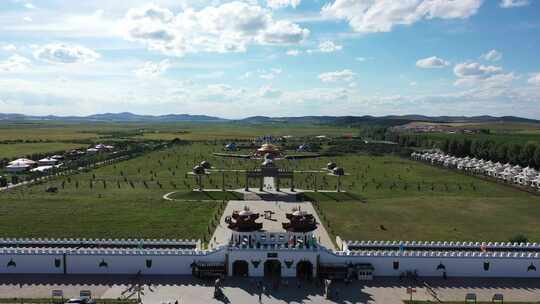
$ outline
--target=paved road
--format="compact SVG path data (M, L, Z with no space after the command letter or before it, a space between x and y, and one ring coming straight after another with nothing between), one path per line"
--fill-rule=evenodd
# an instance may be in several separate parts
M262 296L262 303L280 304L285 303L401 303L407 298L406 289L409 285L394 278L377 278L372 282L357 282L347 285L337 282L332 289L333 299L326 299L320 286L315 283L302 283L298 289L297 281L292 279L283 282L278 290L272 290L268 284L268 293ZM0 298L26 297L31 298L49 298L53 289L62 289L66 297L76 297L81 290L91 290L94 298L115 298L126 296L128 288L133 287L132 278L124 276L85 276L5 275L0 275ZM256 287L256 279L226 278L223 290L228 301L219 301L213 298L213 285L187 276L147 276L140 279L145 294L142 298L145 304L173 303L176 299L181 303L258 303L258 291ZM439 279L427 280L443 301L463 301L465 294L471 292L476 293L479 301L490 301L493 293L503 293L506 301L538 301L540 297L540 279L475 279L452 278L445 281ZM434 300L424 287L416 287L415 300ZM340 291L336 297L335 290Z

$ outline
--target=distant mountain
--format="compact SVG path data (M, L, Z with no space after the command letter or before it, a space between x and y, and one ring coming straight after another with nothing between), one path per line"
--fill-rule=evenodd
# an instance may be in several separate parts
M4 114L0 113L0 121L60 121L83 122L161 122L215 122L226 121L226 119L211 116L201 115L177 114L172 114L155 116L151 115L139 115L127 112L123 112L121 113L111 113L97 114L86 116L31 116L19 114Z
M328 124L355 125L367 124L396 125L405 124L411 122L427 122L442 123L461 122L468 123L491 122L497 122L506 123L510 122L517 123L540 123L540 120L531 119L511 116L496 117L487 115L467 117L463 116L436 116L410 115L391 115L378 117L366 115L367 116L312 116L290 117L274 117L258 116L250 117L240 120L241 122L252 123L305 123Z
M372 124L391 126L405 124L411 122L428 122L447 123L454 122L477 123L481 122L506 123L510 122L517 123L540 123L540 120L529 119L525 118L510 116L497 117L484 115L468 117L462 116L434 116L412 115L391 115L378 117L374 116L313 116L279 117L255 116L237 120L230 120L213 116L201 115L179 114L155 115L140 115L127 112L120 113L109 113L97 114L86 116L32 116L21 114L4 114L0 113L0 121L60 121L83 122L152 122L156 123L165 122L223 122L227 121L239 123L264 124L275 124L290 123L305 124L303 123L318 124L355 125Z

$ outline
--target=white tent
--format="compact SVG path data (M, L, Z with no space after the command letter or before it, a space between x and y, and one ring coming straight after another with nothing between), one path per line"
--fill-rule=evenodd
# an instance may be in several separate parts
M20 162L16 163L12 163L4 168L8 172L21 172L29 170L32 166L24 162Z
M34 161L30 159L24 158L20 158L18 159L17 159L8 163L8 165L21 164L25 164L31 166L38 164Z
M39 166L50 166L54 165L59 161L56 159L51 157L47 157L39 160L38 163Z

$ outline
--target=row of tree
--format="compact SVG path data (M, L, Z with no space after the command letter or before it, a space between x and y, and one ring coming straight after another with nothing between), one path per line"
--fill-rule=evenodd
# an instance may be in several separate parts
M391 140L404 147L438 148L447 153L459 157L463 157L467 156L489 160L496 162L516 164L522 166L526 166L540 168L540 144L535 142L521 143L509 143L487 139L451 138L446 138L438 141L418 134L386 133L386 139Z
M449 139L444 139L439 145L440 149L449 154L461 157L468 156L506 163L518 164L522 166L526 166L540 168L540 144L530 142L525 144L513 143L495 142L491 140Z

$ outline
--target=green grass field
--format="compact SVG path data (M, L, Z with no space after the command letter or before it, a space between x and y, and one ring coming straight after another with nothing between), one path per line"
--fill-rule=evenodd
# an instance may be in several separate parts
M229 122L221 123L198 123L188 122L166 123L80 123L58 122L28 122L26 123L0 123L0 141L9 140L22 140L43 141L98 140L122 137L135 139L170 140L177 138L192 140L248 139L258 136L265 135L284 136L282 135L309 136L325 135L330 136L340 136L346 134L354 134L358 131L347 127L297 124L242 124Z
M4 144L0 144L0 158L6 158L10 159L18 157L22 157L30 155L36 153L45 153L59 151L63 151L85 147L86 145L72 143L54 142L49 142L45 143L22 143Z
M209 222L216 211L217 203L209 202L197 202L167 201L162 199L163 194L176 190L186 192L195 186L191 178L186 179L184 173L192 167L192 162L186 159L198 154L204 146L200 146L175 147L165 151L160 151L115 165L101 168L89 173L66 177L50 182L17 189L9 192L0 193L0 224L1 236L50 237L105 237L186 238L199 238L206 230ZM55 186L60 189L57 194L46 193L45 189L50 186Z
M224 201L235 200L243 200L243 195L239 193L235 192L227 191L189 191L185 192L178 192L171 194L170 198L174 200L187 201L205 201L209 200L214 201L219 201L226 200Z
M519 233L524 234L532 241L540 241L540 197L510 187L392 156L370 156L357 154L338 157L279 162L281 167L299 170L320 170L328 161L335 161L350 174L343 178L343 188L348 193L313 193L305 195L308 199L317 201L325 222L329 224L331 232L346 239L407 240L488 240L505 241ZM220 200L239 198L222 192L191 192L197 186L192 176L185 173L202 160L209 160L215 168L235 169L256 167L259 162L234 159L213 158L210 153L221 150L221 146L199 143L194 145L175 146L127 161L68 178L64 177L47 183L20 188L0 195L0 236L7 237L22 236L45 237L130 237L195 238L207 233L208 225L214 215ZM294 179L298 189L313 189L316 175L318 189L335 189L337 179L324 173L298 173ZM228 172L225 177L227 188L243 188L243 173ZM222 173L212 173L204 179L204 188L221 188ZM174 201L165 201L161 196L177 190ZM53 194L44 192L48 186L57 186L60 192ZM258 187L254 180L250 187ZM282 187L291 186L285 182Z
M337 160L338 164L350 169L351 174L345 178L345 189L351 193L337 195L320 193L306 195L316 201L320 201L319 207L333 233L349 240L477 240L507 241L517 234L524 234L534 241L540 241L540 228L536 224L540 214L540 197L511 187L454 172L391 156L378 157L362 156L348 156Z

